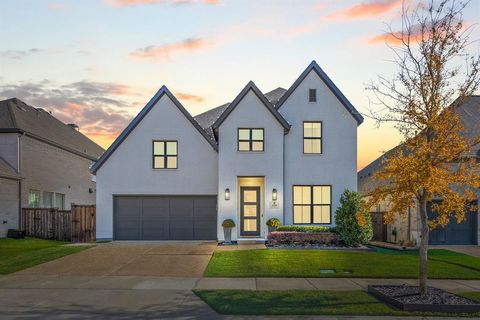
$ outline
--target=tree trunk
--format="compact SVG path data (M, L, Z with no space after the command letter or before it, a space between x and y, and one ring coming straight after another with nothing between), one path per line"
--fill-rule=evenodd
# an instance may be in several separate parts
M427 204L426 197L425 197L419 201L420 212L421 232L419 254L419 286L421 295L426 295L427 291L427 267L428 253L429 231L427 211Z

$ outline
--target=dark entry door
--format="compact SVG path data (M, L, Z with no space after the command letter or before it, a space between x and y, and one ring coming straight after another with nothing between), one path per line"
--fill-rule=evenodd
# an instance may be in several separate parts
M240 232L241 236L260 236L260 187L240 187L240 206L241 230Z

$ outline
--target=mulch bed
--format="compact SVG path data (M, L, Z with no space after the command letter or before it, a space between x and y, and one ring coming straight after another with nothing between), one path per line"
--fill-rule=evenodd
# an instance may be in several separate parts
M420 311L443 312L467 313L480 311L480 303L437 288L429 287L428 286L427 295L422 297L419 292L419 287L415 286L402 285L398 286L388 285L372 285L368 287L368 292L380 299L394 306L406 311Z

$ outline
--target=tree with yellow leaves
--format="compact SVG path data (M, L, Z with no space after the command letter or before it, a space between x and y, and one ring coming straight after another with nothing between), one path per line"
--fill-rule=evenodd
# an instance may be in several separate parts
M451 0L436 1L431 0L427 6L420 5L412 10L404 7L402 17L402 31L390 32L386 44L392 49L397 70L393 80L382 77L368 87L374 94L378 109L370 114L378 123L393 122L403 137L402 144L383 161L382 168L372 177L378 184L369 194L369 206L387 201L386 221L392 221L394 216L405 214L409 207L416 207L420 224L419 268L419 285L421 295L427 294L427 261L429 230L437 226L446 226L453 215L458 223L465 219L466 208L476 199L475 191L480 187L480 170L477 158L471 156L471 151L480 141L479 137L467 138L456 108L465 102L478 88L480 81L480 58L478 54L471 55L466 51L470 43L471 28L465 27L461 16L468 3ZM436 218L428 218L427 203L432 203L432 210L437 213Z

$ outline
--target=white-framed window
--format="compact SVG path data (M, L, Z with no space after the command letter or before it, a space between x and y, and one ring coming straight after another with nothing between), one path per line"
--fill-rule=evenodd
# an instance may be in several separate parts
M28 197L28 207L31 208L36 208L40 207L40 191L36 190L29 190Z
M53 208L54 206L54 193L52 192L44 191L43 193L43 197L42 201L44 209L45 208Z
M64 210L65 206L65 194L59 193L55 193L55 208L57 208L61 210Z

